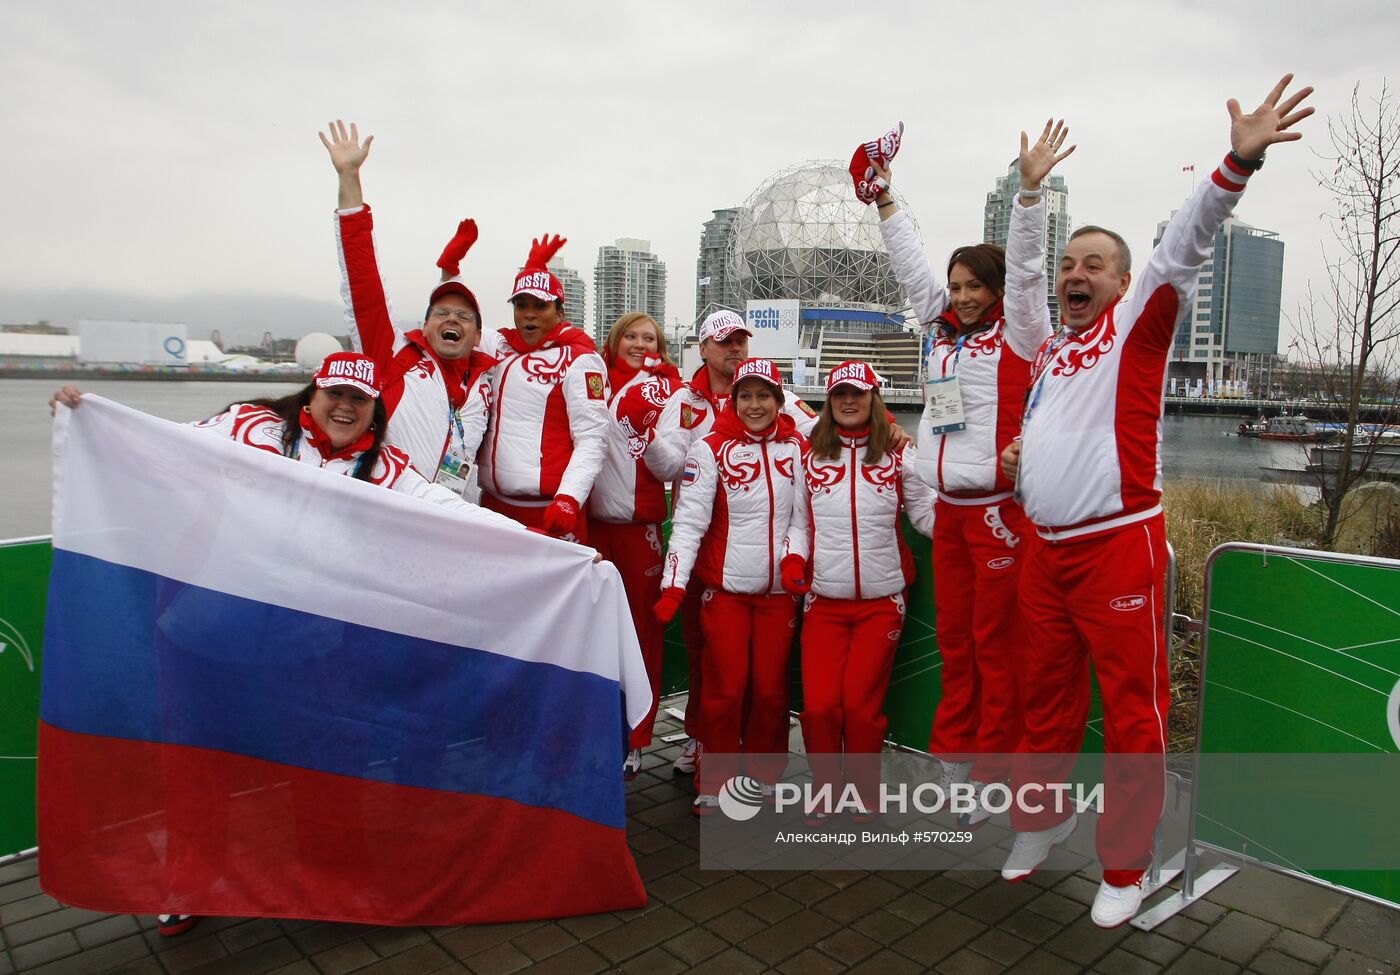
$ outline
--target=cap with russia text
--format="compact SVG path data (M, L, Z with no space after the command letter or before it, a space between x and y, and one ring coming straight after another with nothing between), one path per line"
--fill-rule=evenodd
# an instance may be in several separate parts
M373 398L378 398L380 394L380 384L375 362L367 355L355 352L341 352L327 356L314 378L315 386L322 389L340 386L350 386Z
M742 361L736 369L734 375L732 388L736 388L741 381L748 378L758 378L770 384L776 388L782 389L782 377L775 363L771 359L751 358Z
M742 331L752 337L753 333L743 317L732 311L721 309L708 316L701 325L698 332L698 340L702 342L708 340L722 341L736 331Z
M873 368L863 361L850 360L839 364L828 372L826 383L826 392L830 393L837 385L850 385L861 391L878 388L881 379Z
M547 235L534 240L525 265L516 277L510 300L514 300L522 295L529 295L546 302L561 301L565 298L562 282L548 269L548 263L567 241L555 234L552 239Z

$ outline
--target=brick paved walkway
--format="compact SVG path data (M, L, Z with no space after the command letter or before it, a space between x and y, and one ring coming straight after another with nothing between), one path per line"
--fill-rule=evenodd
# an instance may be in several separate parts
M1099 879L1090 872L1036 874L1020 886L1003 884L992 871L863 873L723 872L698 870L698 826L689 812L690 782L670 777L674 744L649 751L643 773L629 788L629 839L651 899L643 910L546 922L438 929L400 928L259 919L206 919L184 936L160 938L150 917L110 916L63 907L40 892L33 858L0 866L0 975L20 972L38 975L264 975L407 975L457 971L491 975L521 971L581 975L612 970L648 975L688 971L816 973L854 971L893 975L925 971L966 975L1001 972L1132 975L1165 971L1195 975L1249 971L1264 975L1394 973L1400 961L1400 913L1258 869L1247 869L1154 931L1100 931L1087 916ZM657 736L678 731L675 721L662 717Z

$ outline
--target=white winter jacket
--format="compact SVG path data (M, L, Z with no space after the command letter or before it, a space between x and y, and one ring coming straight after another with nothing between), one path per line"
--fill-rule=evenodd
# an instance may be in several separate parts
M497 348L490 351L500 362L492 371L488 429L479 454L479 481L483 489L504 500L525 506L547 504L557 495L566 495L584 505L604 460L610 419L607 408L607 379L604 364L591 339L579 329L565 323L552 331L538 346L528 348L520 344L514 329L501 330Z
M780 565L796 501L796 479L800 474L801 456L805 443L788 417L780 415L774 428L762 435L751 434L730 412L722 414L715 431L694 445L686 459L682 475L684 487L677 502L662 577L662 588L686 588L693 571L704 586L741 594L765 594L781 592Z
M932 340L926 362L926 381L957 375L965 414L965 430L934 435L927 408L921 417L918 438L920 475L939 492L963 497L1008 495L1013 485L1000 473L999 454L1019 433L1021 414L1036 352L1051 333L1045 266L1045 203L1025 208L1017 200L1013 207L1006 257L1005 299L988 311L989 327L964 336L961 323L949 307L948 291L936 279L912 222L903 211L880 224L896 277L905 288L915 312Z
M834 599L872 599L901 593L914 579L913 560L901 533L900 510L906 511L916 531L931 537L934 518L934 494L915 471L916 447L910 442L901 454L886 452L879 462L870 466L864 463L868 435L842 436L840 455L834 459L818 459L809 447L804 453L794 516L787 540L788 551L805 559L813 594Z

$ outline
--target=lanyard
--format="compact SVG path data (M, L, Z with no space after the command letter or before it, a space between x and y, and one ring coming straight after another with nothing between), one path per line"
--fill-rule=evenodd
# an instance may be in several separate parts
M1069 335L1068 331L1062 330L1060 334L1050 340L1039 372L1033 382L1028 403L1024 412L1021 429L1025 429L1042 396L1044 386L1050 370L1050 365L1055 356L1068 339Z
M465 449L465 435L464 426L460 416L460 411L449 404L449 423L455 426L460 442Z
M301 434L294 439L288 455L294 461L299 460L300 452ZM365 453L361 453L356 460L350 476L357 479L365 459ZM323 461L321 465L323 468L325 462Z
M956 375L958 365L961 351L967 339L967 333L961 333L956 343L953 361L952 375Z
M961 333L958 338L955 347L955 352L953 358L953 365L951 374L947 373L940 377L942 380L948 378L956 373L961 351L967 340L967 333ZM925 344L924 359L927 361L935 344L934 339L934 334L932 330Z

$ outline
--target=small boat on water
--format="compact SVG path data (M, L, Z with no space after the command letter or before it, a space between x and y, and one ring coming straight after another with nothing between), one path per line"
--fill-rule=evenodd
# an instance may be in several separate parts
M1237 432L1239 436L1267 440L1304 442L1318 439L1318 431L1313 421L1301 414L1283 414L1277 417L1263 418L1257 423L1240 423Z
M1330 488L1334 487L1344 446L1332 444L1309 447L1306 466L1299 468L1260 468L1260 479L1266 483L1300 485L1316 487L1324 483ZM1363 454L1369 454L1362 480L1400 483L1400 443L1384 440L1377 442L1356 444L1351 465L1354 472L1360 464Z

